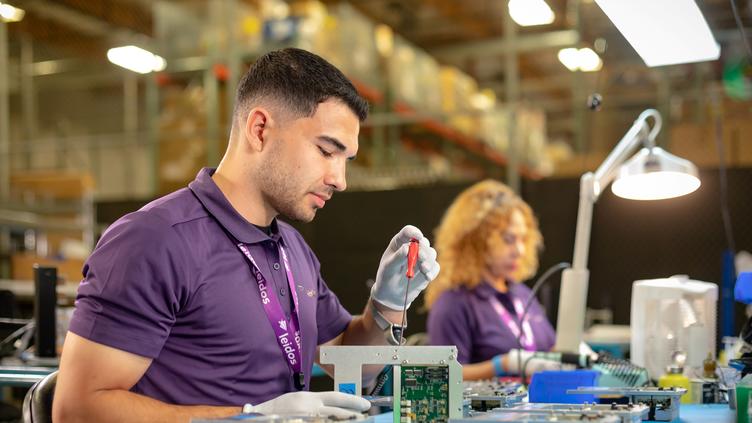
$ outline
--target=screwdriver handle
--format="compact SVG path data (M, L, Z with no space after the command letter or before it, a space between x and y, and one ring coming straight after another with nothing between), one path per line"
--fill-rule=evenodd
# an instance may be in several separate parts
M414 276L414 271L415 265L417 261L419 250L419 242L415 239L411 239L410 242L407 260L407 270L406 275L408 279L412 279Z

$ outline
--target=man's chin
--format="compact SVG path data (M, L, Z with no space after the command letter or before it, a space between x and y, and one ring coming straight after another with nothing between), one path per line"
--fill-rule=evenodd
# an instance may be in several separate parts
M284 216L288 219L297 222L305 223L309 223L315 218L317 209L313 208L309 211L297 211L294 213L285 213Z

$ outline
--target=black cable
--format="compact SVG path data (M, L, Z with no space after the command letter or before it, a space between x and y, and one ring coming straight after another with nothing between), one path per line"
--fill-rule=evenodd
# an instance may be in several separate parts
M373 396L378 394L378 392L382 389L388 378L389 374L393 367L393 366L387 364L382 370L377 377L377 381L374 387L371 391L369 395Z
M521 338L524 332L523 329L523 324L531 304L541 286L548 280L553 273L571 267L570 263L566 262L560 262L546 270L536 281L531 289L531 291L524 305L522 314L518 320L519 330L516 340L519 351L517 359L518 359L518 370L522 378L523 385L525 382L524 368L522 366L522 361L521 352L523 349L521 342Z
M749 56L750 60L752 60L752 48L751 48L745 31L738 12L735 0L729 0L731 4L733 13L737 26L739 30L746 49Z

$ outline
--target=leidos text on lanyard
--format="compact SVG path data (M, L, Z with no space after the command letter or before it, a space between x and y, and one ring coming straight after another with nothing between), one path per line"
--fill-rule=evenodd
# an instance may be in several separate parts
M302 370L302 356L300 330L298 315L298 300L293 276L287 255L280 243L279 248L286 272L289 289L293 299L293 306L290 319L286 318L280 302L274 290L268 290L268 283L246 245L238 242L238 247L250 263L253 274L256 281L264 310L275 334L277 342L293 375L293 381L297 390L305 389L305 376ZM290 332L294 335L291 340Z

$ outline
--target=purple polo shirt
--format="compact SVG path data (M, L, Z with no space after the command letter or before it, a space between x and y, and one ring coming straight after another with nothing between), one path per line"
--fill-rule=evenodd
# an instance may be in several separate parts
M519 348L515 337L491 304L490 297L496 295L502 304L510 304L515 298L525 303L531 291L525 284L511 283L507 294L500 293L487 283L482 283L473 289L458 288L444 292L433 305L428 316L427 327L430 345L456 345L458 349L458 360L463 364L483 362L489 360L496 355L505 353L514 348ZM546 351L553 347L555 340L555 333L540 303L534 299L525 318L530 322L537 350ZM509 315L516 315L512 309Z
M289 225L275 219L270 236L248 222L237 213L212 180L213 169L203 169L189 186L152 202L136 212L126 215L110 226L85 264L70 328L72 332L89 340L153 359L152 364L131 391L173 404L240 405L249 402L255 404L294 390L291 373L262 306L260 295L248 261L231 238L247 244L263 275L272 283L289 318L291 300L284 265L279 255L278 242L287 250L298 294L303 367L308 385L316 347L342 333L352 318L321 278L319 262L300 234Z

